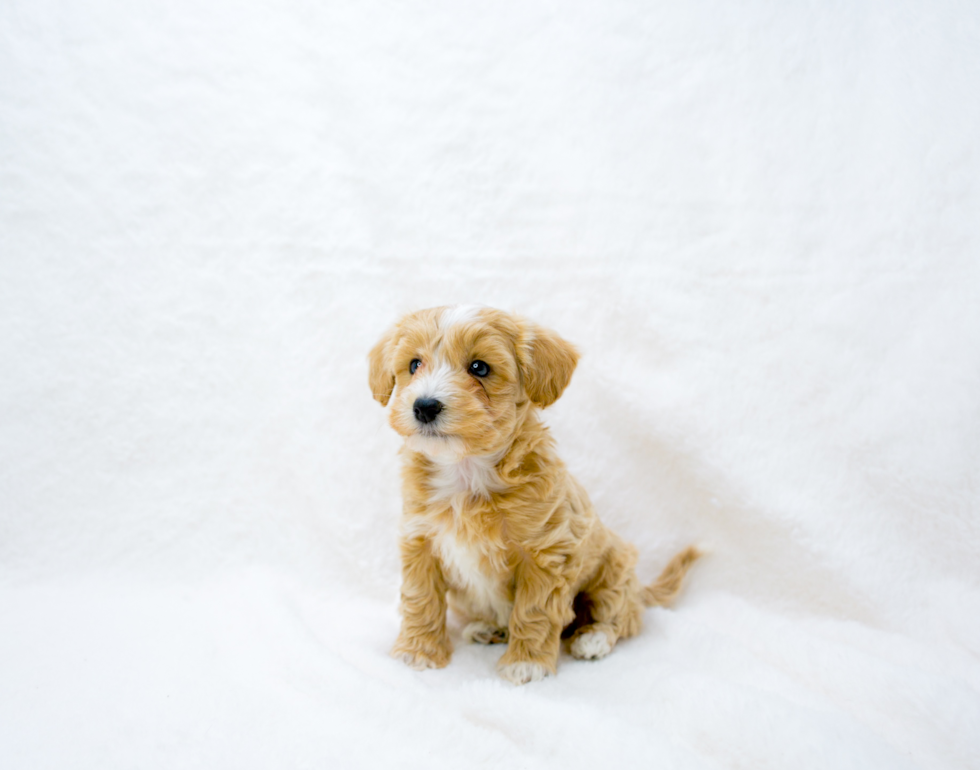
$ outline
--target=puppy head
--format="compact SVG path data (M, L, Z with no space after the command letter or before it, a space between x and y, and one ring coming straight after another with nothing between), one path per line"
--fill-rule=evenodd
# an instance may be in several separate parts
M391 402L389 422L412 449L430 456L457 457L488 454L504 450L513 439L521 410L529 404L543 408L557 400L569 382L579 355L573 346L554 333L505 312L474 306L453 306L422 310L405 317L386 333L369 354L369 382L374 396L383 406Z

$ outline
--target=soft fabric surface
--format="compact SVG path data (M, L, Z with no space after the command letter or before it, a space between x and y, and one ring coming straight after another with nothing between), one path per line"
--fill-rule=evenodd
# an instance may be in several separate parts
M783 5L757 2L449 3L14 2L0 7L0 505L0 765L19 768L522 767L968 768L980 766L980 15L975 3ZM639 546L645 580L688 542L708 548L674 610L649 610L645 631L596 664L562 658L558 677L517 689L494 675L501 649L462 645L447 669L419 674L386 657L397 630L398 441L366 386L366 353L387 325L409 308L472 301L521 312L575 341L584 355L567 394L546 413L567 463L590 491L604 521Z

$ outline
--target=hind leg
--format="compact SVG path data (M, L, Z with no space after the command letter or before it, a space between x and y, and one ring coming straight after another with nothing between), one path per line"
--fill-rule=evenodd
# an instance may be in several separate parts
M571 637L570 650L572 656L581 659L599 659L609 654L619 639L632 636L638 633L641 627L644 606L641 599L641 587L635 575L636 550L620 542L605 554L604 559L596 574L583 590L583 604L588 607L591 622L581 625Z

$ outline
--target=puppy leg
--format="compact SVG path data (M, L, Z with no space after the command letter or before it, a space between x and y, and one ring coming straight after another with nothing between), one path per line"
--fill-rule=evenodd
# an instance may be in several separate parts
M498 663L498 671L502 677L517 685L540 679L547 675L556 673L561 631L574 617L570 593L566 581L528 558L517 568L515 599L509 623L509 647Z
M599 659L610 653L619 638L633 636L640 631L644 606L642 600L642 588L635 574L636 553L634 548L621 543L608 550L597 573L584 590L592 621L576 630L571 640L570 651L573 656L580 659Z
M401 548L403 581L401 592L401 606L402 620L400 632L391 653L411 667L419 670L444 667L448 664L452 651L452 645L446 629L446 583L438 562L433 554L429 543L422 537L402 539Z

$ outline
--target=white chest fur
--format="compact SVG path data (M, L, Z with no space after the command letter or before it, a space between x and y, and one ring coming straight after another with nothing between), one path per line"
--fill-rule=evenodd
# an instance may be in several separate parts
M488 457L465 457L461 459L432 459L433 469L430 476L431 498L435 500L447 499L462 494L485 498L489 498L494 491L498 491L502 486L496 470L496 458Z
M509 618L512 605L507 599L499 579L485 571L484 563L479 552L472 547L460 542L450 532L444 532L435 538L436 551L449 583L456 591L465 609L474 615L495 623L499 627L506 626Z

